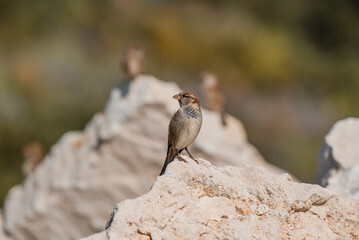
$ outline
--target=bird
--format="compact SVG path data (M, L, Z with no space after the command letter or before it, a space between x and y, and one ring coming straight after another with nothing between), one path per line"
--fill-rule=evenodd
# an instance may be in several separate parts
M121 64L123 72L126 78L126 80L132 81L133 80L143 72L144 68L144 51L141 47L132 46L126 50L122 59Z
M176 155L179 161L188 162L179 155L184 150L186 150L189 156L198 164L198 161L192 156L188 150L188 146L193 143L200 131L202 124L202 115L200 107L200 102L198 98L193 93L187 92L182 92L173 96L174 99L178 100L180 107L170 120L168 134L167 155L163 167L161 171L160 176L164 174L165 171L168 164L173 161Z
M215 74L207 72L202 72L200 75L200 89L204 107L217 112L220 114L221 120L223 126L226 126L227 122L226 120L225 103L225 99L219 87L217 78Z
M39 164L43 161L44 157L44 149L41 143L35 141L29 143L22 148L22 153L24 157L24 161L22 166L22 170L25 177L33 173Z

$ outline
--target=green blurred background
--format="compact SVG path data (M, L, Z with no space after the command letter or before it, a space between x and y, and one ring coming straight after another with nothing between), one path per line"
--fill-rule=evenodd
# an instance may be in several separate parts
M312 182L314 178L316 157L325 135L335 121L350 116L358 116L359 58L359 1L307 0L186 1L144 0L121 1L67 0L58 1L36 0L31 1L19 0L15 1L0 1L0 205L9 188L22 180L21 168L22 162L21 147L34 140L40 141L48 150L65 131L83 129L94 113L103 110L111 88L120 84L122 78L119 68L120 55L128 46L139 45L146 50L146 72L168 81L176 81L183 89L197 90L199 72L206 69L215 72L219 77L221 86L227 97L228 111L244 123L250 140L261 152L267 160L291 172L304 182Z

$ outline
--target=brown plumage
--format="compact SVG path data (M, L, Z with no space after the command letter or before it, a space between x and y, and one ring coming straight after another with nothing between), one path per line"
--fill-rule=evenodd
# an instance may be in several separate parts
M22 152L22 153L24 157L24 162L22 166L22 170L24 175L27 176L34 172L36 168L42 161L44 157L44 150L42 145L38 142L31 142L23 147Z
M174 115L171 120L169 126L167 155L162 169L160 175L164 174L165 171L168 164L173 161L177 155L178 160L186 162L179 154L184 150L186 150L190 157L197 162L189 152L187 148L196 138L200 130L202 123L202 115L200 107L198 98L194 94L187 92L182 92L172 97L179 101L180 108L178 110Z
M127 80L132 80L138 76L143 73L144 67L144 62L143 64L144 58L144 50L138 47L130 47L125 53L121 63L123 71L124 74Z
M201 77L201 82L200 87L203 104L202 104L204 107L217 112L219 113L221 117L222 125L225 126L226 124L225 102L225 101L224 97L219 87L217 78L214 74L206 72L203 72L200 77Z

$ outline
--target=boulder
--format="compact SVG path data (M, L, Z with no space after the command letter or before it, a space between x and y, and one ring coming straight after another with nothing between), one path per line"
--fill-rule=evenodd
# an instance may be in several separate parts
M0 208L0 239L3 240L8 240L8 239L4 231L3 221L2 212Z
M293 182L289 174L275 175L260 167L252 167L248 166L219 168L212 165L206 160L200 159L199 165L187 158L188 163L176 161L170 164L165 175L158 177L150 192L138 198L124 201L116 205L106 230L82 240L139 239L232 239L324 239L328 240L347 239L359 239L359 201L344 200L336 196L331 192L317 185L299 183Z
M140 196L148 192L160 171L165 158L169 120L179 106L172 96L181 91L176 84L161 81L151 76L141 76L129 84L113 89L110 99L104 111L95 115L83 131L71 132L67 133L54 145L49 153L37 167L34 172L29 175L21 185L13 187L6 198L4 208L4 228L12 240L18 239L37 240L48 239L57 240L78 239L102 230L111 210L116 203L126 199ZM252 165L261 166L275 173L284 172L267 163L254 147L248 143L245 131L241 123L232 116L228 116L226 128L222 126L219 114L202 109L204 121L202 129L196 141L189 148L193 156L213 159L213 164L217 166L230 166Z
M316 183L326 187L337 194L347 198L359 199L359 118L347 118L336 123L325 138L325 141L319 154L317 168Z
M328 184L326 188L330 190L338 195L346 198L359 200L359 164L357 164L352 167L348 169L341 169L339 170L328 179Z

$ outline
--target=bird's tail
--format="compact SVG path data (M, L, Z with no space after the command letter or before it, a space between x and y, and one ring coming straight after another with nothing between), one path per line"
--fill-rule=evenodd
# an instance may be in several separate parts
M227 124L226 114L225 111L221 111L220 115L221 113L221 117L222 125L225 127Z
M171 162L172 162L176 155L176 151L174 147L172 145L168 145L167 155L164 163L163 167L159 176L163 175L166 169L167 165Z

